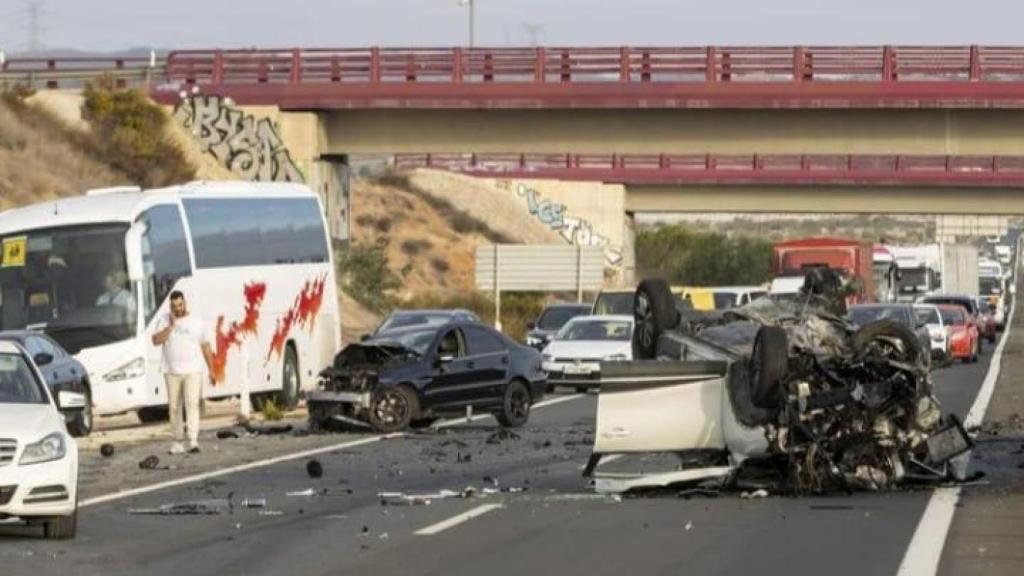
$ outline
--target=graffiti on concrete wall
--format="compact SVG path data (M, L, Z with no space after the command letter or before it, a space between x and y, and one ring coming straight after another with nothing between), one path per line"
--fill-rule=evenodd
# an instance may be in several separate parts
M530 213L543 223L558 233L570 244L580 246L594 246L603 248L609 265L619 265L622 261L622 248L613 246L609 238L600 234L589 221L567 215L567 206L541 197L538 191L520 183L515 188L517 196L524 199Z
M174 113L174 120L184 127L197 141L204 153L211 154L220 164L248 181L304 182L303 176L293 161L275 125L267 118L259 119L236 108L226 99L213 95L199 95L183 100Z

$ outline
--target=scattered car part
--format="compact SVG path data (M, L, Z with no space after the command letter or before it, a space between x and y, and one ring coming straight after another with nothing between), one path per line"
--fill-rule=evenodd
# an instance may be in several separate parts
M108 458L114 455L115 449L114 445L110 443L105 443L101 445L100 450L101 455Z
M313 459L306 463L306 469L307 475L311 478L321 478L323 475L323 467L321 463L317 460Z

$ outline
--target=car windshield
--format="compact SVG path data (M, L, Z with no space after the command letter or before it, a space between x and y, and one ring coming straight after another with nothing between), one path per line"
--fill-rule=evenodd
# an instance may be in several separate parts
M722 292L713 292L714 304L716 310L723 310L735 307L737 294L733 292L720 291Z
M576 319L567 324L557 335L555 339L565 341L629 341L632 333L632 326L630 322L622 320L584 320Z
M397 312L389 316L377 331L378 335L388 331L416 326L438 326L448 323L452 318L452 314L447 312Z
M544 330L557 330L561 328L570 320L578 316L587 314L588 310L575 307L549 307L542 313L537 322L537 328Z
M900 268L900 279L898 283L901 292L905 293L924 292L928 291L928 277L926 268Z
M963 312L958 309L947 309L943 308L941 312L943 323L949 325L960 325L965 324Z
M974 313L976 309L976 305L971 300L966 298L945 297L930 297L924 300L929 304L934 304L958 306L964 308L969 313Z
M0 404L6 403L17 404L46 404L48 399L44 390L23 357L17 354L0 354Z
M595 314L632 314L634 295L632 292L624 292L620 293L602 293L599 297L595 305Z
M137 320L136 310L137 294L135 287L128 282L124 245L128 224L102 224L37 230L3 237L3 265L0 269L0 326L3 330L42 329L73 354L84 348L103 345L130 338L135 335Z
M393 331L374 339L378 340L397 343L421 356L425 355L434 339L437 333L436 327L428 328L400 330Z
M1001 282L999 278L985 277L981 277L979 280L979 293L982 295L990 295L998 293L1001 287Z
M904 325L907 325L907 318L902 308L894 306L855 306L849 310L849 318L854 325L863 326L869 323L880 320L892 320Z
M935 308L915 308L914 311L918 322L926 324L940 324L939 314Z

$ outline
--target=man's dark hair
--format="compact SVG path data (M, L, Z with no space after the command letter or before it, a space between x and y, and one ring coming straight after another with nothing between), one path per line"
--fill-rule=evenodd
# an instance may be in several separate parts
M184 299L184 294L180 291L176 290L171 292L170 296L170 300L180 300Z

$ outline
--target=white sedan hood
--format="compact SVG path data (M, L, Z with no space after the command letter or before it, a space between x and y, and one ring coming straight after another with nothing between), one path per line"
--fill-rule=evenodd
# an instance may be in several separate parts
M543 354L552 356L552 360L556 358L599 360L611 355L625 354L627 359L632 359L631 341L590 341L578 340L566 341L554 341L545 348Z
M57 418L58 413L51 404L26 404L0 403L0 438L10 438L17 439L20 443L35 442L47 434L63 429Z

